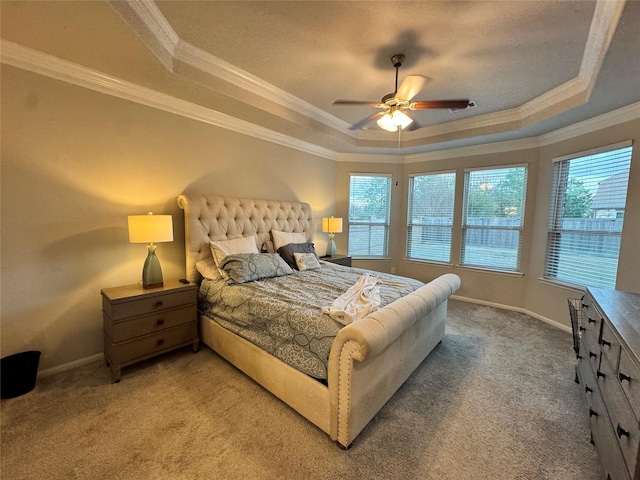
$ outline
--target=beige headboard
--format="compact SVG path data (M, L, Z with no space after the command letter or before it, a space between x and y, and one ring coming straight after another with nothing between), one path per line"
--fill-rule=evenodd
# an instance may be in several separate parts
M195 267L196 262L211 256L209 241L214 240L221 240L238 238L244 236L256 235L258 250L266 242L271 240L270 231L275 230L290 232L304 232L311 241L313 226L312 211L310 205L306 203L231 197L202 194L184 194L177 197L178 206L184 210L186 263L186 277L193 282L199 283L201 278Z

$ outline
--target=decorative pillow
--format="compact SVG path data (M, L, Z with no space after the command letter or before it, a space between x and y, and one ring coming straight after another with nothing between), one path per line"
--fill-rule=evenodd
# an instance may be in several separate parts
M210 243L212 254L216 264L220 271L221 276L226 277L224 272L221 267L221 263L224 258L229 255L243 253L259 253L256 242L255 236L248 236L229 240L215 241L211 241Z
M232 254L223 259L221 266L227 276L227 284L238 284L245 283L261 279L282 276L295 273L278 254L258 253L242 253L240 254Z
M294 252L294 256L298 270L302 271L320 268L321 266L315 254L313 253L302 253Z
M207 258L199 261L195 265L197 270L203 278L211 279L212 280L216 280L221 278L220 272L212 256Z
M286 245L279 248L277 252L285 261L288 265L295 269L298 269L295 258L294 257L294 253L311 253L316 254L313 243L307 242L305 243L290 243Z
M281 247L291 243L304 243L308 241L306 234L301 232L285 232L273 230L271 232L275 250L276 251Z

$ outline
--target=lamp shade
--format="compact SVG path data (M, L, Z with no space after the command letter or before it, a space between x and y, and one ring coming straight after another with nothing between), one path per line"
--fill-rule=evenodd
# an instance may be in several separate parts
M330 233L341 233L343 226L343 218L326 217L322 219L322 231Z
M153 215L151 211L146 215L136 215L128 216L128 221L129 243L149 243L168 242L173 241L173 228L171 215Z

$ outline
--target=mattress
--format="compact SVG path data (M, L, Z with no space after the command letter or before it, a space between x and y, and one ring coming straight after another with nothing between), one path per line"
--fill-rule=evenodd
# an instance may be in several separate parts
M297 271L293 274L254 281L249 283L229 285L223 280L203 280L200 286L198 306L200 314L208 317L302 372L319 380L327 380L328 358L334 338L343 325L321 311L321 307L329 305L354 284L361 275L373 273L371 271L343 266L321 261L321 269ZM375 272L374 276L379 279L381 307L418 289L423 283L419 281L394 275Z

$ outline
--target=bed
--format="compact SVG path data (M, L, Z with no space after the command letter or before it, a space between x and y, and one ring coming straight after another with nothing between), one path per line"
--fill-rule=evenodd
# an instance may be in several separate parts
M448 297L460 287L460 280L456 275L446 274L425 285L407 279L412 291L396 299L390 298L385 305L362 319L338 328L328 348L325 379L304 373L238 334L224 327L199 305L199 323L201 340L225 359L283 401L327 434L343 448L348 448L357 436L444 336ZM202 291L211 287L198 271L196 264L212 257L210 242L252 237L258 250L265 250L272 243L272 231L304 233L310 241L314 230L311 207L307 203L241 198L201 194L184 194L177 197L178 205L184 210L185 232L186 277L201 286L200 302L204 297ZM350 268L322 262L322 270ZM391 279L397 277L371 272L375 275Z

